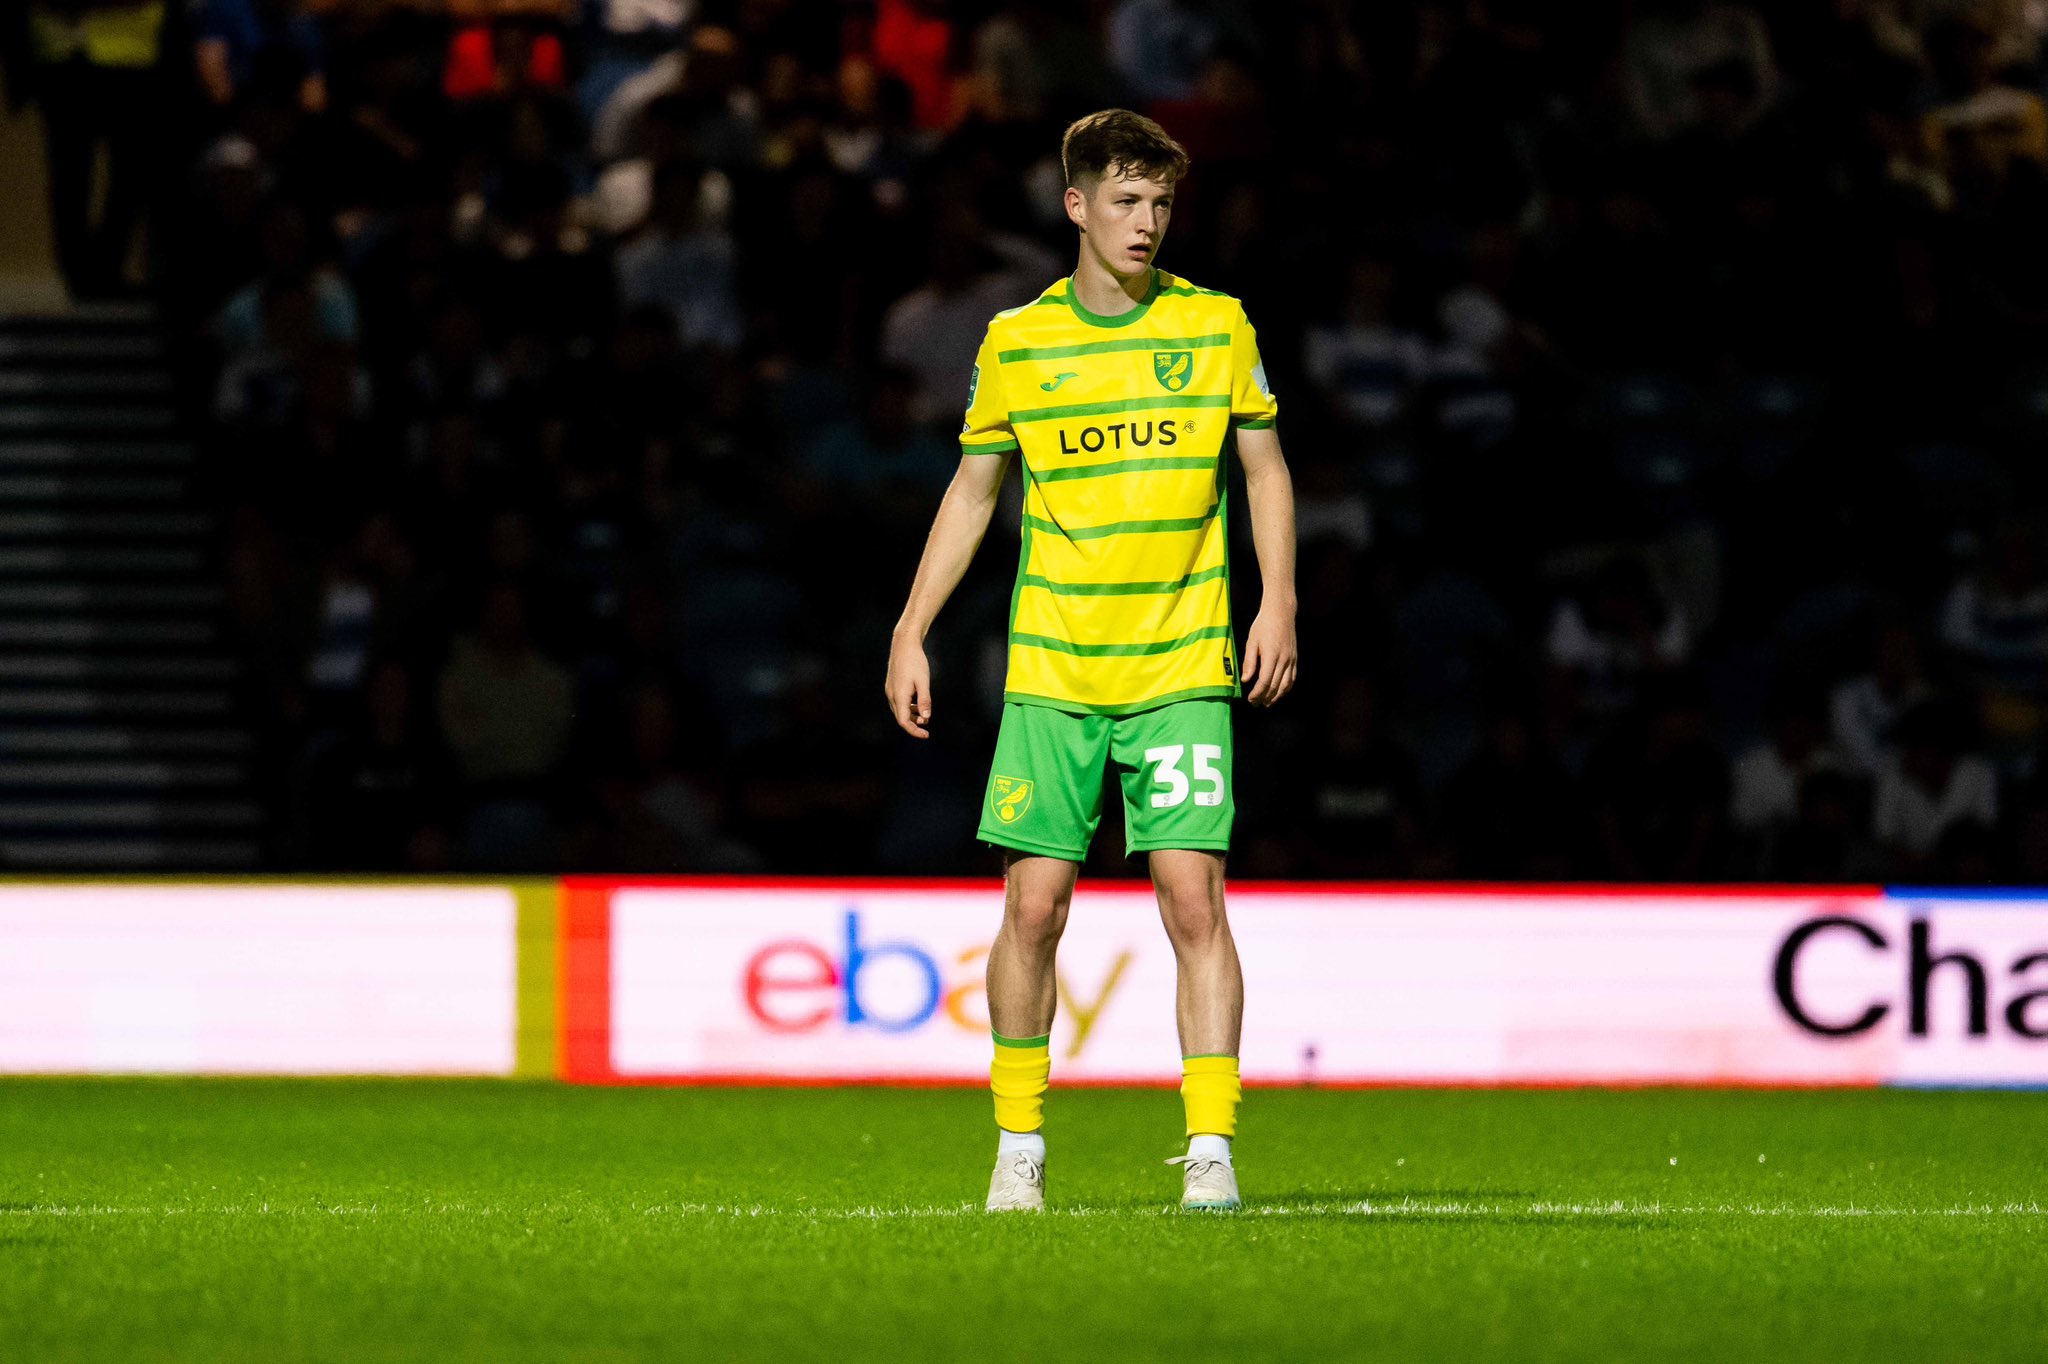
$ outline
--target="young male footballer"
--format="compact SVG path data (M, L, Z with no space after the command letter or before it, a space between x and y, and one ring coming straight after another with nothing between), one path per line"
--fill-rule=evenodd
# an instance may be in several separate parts
M1064 134L1065 212L1080 234L1077 269L1030 303L994 317L978 354L961 441L963 459L939 509L892 643L885 689L898 724L923 739L935 714L924 637L979 546L1013 455L1023 467L1022 555L1011 607L1004 711L978 833L1007 852L1005 918L988 957L987 994L994 1037L991 1077L1000 1146L986 1206L992 1211L1044 1208L1046 1149L1041 1131L1056 994L1054 959L1078 873L1099 820L1107 769L1119 775L1130 852L1145 852L1175 959L1188 1153L1183 1158L1183 1208L1225 1210L1240 1206L1231 1153L1238 1102L1242 977L1224 906L1224 860L1234 816L1230 699L1270 706L1292 688L1296 669L1293 495L1253 330L1239 301L1156 268L1187 154L1156 122L1124 109L1077 120ZM1265 594L1239 657L1230 624L1224 432L1234 430Z

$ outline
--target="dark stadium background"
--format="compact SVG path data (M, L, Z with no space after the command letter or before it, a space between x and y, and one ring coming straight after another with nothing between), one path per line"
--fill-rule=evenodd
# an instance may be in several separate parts
M573 0L433 4L212 0L173 6L154 69L39 61L27 20L72 0L9 6L7 95L43 111L47 154L9 123L9 215L30 220L41 179L55 196L54 258L80 311L6 323L0 612L0 852L15 867L960 873L994 865L972 836L996 719L1015 501L935 632L936 738L920 746L895 733L880 698L885 642L949 468L973 347L986 320L1072 268L1054 150L1069 118L1114 103L1156 114L1194 155L1162 264L1246 300L1273 380L1300 500L1301 689L1239 725L1238 876L2048 881L2048 573L2037 536L2048 441L2048 145L2038 4L1952 0L1360 3ZM1241 629L1258 598L1242 525L1234 575ZM1092 871L1126 872L1113 801ZM105 143L104 221L79 206Z

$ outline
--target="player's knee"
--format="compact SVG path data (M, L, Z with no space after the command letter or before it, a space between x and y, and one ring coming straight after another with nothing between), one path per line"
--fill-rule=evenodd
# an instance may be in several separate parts
M1162 915L1167 932L1177 950L1202 951L1212 946L1228 933L1224 904L1220 897L1210 893L1209 888L1177 889L1171 886L1160 886L1159 897Z
M1066 921L1066 903L1051 896L1019 895L1008 904L1006 912L1010 932L1019 945L1028 951L1050 951L1057 943Z

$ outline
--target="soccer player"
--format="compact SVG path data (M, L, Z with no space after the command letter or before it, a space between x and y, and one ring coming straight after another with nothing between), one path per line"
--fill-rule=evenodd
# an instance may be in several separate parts
M1274 427L1276 409L1243 306L1155 266L1187 154L1155 121L1122 109L1078 119L1062 139L1066 213L1080 235L1076 272L990 322L970 385L960 467L943 498L892 643L885 692L900 727L924 739L935 714L924 638L983 538L1011 457L1020 456L1025 488L1020 566L1012 600L1003 716L978 833L1006 851L1006 912L987 964L998 1153L987 1208L1042 1210L1046 1159L1041 1127L1056 995L1054 959L1078 873L1099 820L1107 769L1119 774L1130 852L1144 851L1176 959L1186 1132L1182 1208L1232 1210L1240 1204L1230 1149L1236 1126L1242 977L1224 906L1224 860L1233 821L1231 699L1269 706L1291 690L1296 672L1293 491ZM1224 436L1234 429L1265 596L1239 656L1230 621Z

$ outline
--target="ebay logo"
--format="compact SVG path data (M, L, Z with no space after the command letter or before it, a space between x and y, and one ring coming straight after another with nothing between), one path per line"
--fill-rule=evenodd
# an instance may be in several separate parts
M984 976L988 945L967 948L946 962L918 942L901 939L870 939L864 932L860 909L851 905L844 911L841 934L829 945L796 938L769 943L753 954L743 971L742 996L748 1013L763 1027L776 1033L805 1034L833 1025L890 1034L910 1033L930 1025L949 1025L977 1035L988 1031ZM1077 1058L1132 962L1129 950L1118 953L1101 981L1086 993L1076 988L1063 971L1055 974L1060 1015L1072 1021L1074 1033L1065 1055Z

